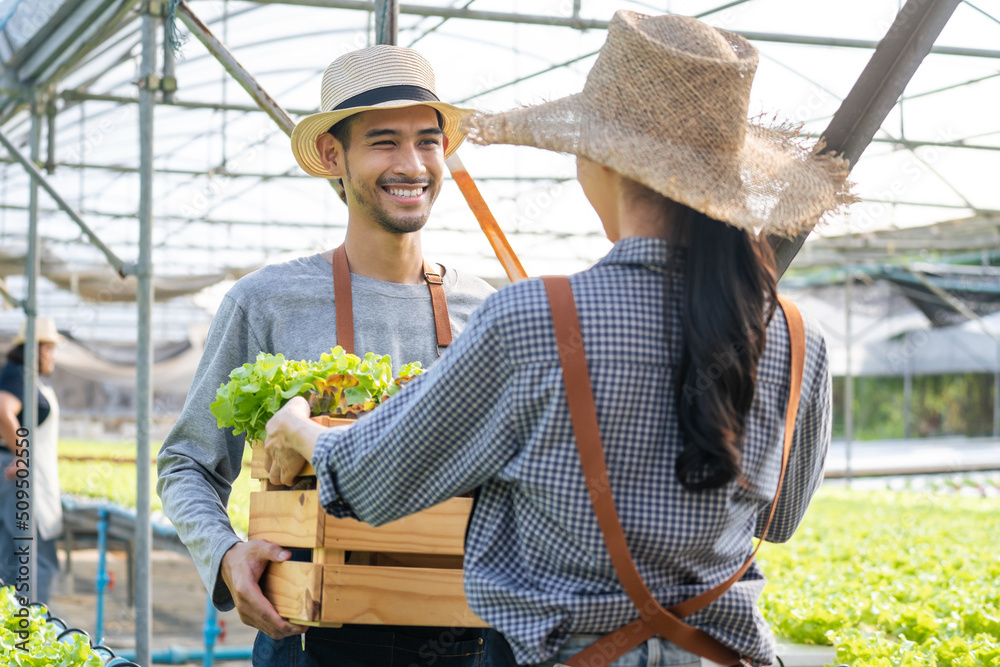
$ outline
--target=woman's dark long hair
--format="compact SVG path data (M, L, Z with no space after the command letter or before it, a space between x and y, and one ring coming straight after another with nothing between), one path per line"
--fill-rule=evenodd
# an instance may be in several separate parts
M676 473L681 484L691 491L719 488L741 475L741 453L746 431L746 418L753 401L759 360L764 351L766 327L774 312L777 294L773 254L766 241L686 207L676 205L671 234L672 247L687 246L670 275L679 269L684 277L684 291L681 311L684 342L675 389L680 430L684 444L676 463Z

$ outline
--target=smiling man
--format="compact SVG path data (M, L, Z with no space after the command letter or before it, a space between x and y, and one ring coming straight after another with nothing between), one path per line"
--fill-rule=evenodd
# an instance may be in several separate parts
M296 557L287 550L264 540L242 541L234 532L225 509L244 454L244 436L218 429L209 407L232 369L253 362L259 352L280 353L289 359L316 359L338 343L356 354L391 354L395 368L414 360L430 366L492 289L482 280L424 260L420 231L427 222L443 181L446 159L464 139L460 122L470 111L438 101L430 64L412 49L381 45L349 53L332 62L322 79L321 112L301 120L292 134L292 150L300 166L313 177L341 180L349 211L344 244L333 250L266 267L238 281L221 303L205 344L205 350L182 413L158 454L158 489L165 511L192 555L215 605L222 610L236 608L244 622L260 630L254 648L253 665L339 666L396 665L483 666L514 664L507 643L493 630L372 626L308 629L303 651L300 636L307 628L283 620L260 591L259 580L268 563Z

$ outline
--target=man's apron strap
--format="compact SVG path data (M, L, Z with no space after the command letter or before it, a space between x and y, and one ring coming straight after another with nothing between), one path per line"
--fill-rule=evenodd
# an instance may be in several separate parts
M429 290L432 304L437 342L439 348L447 347L453 341L450 319L443 284L443 278L433 266L424 259L423 266L423 274Z
M337 344L343 348L348 354L354 354L353 302L351 284L351 276L344 243L334 250L332 259L336 320L336 328Z
M640 612L640 618L602 638L565 662L571 667L603 667L658 633L679 647L721 664L749 664L739 655L703 631L684 623L680 619L706 606L719 597L746 572L769 529L782 488L793 437L804 367L805 337L801 316L793 303L779 297L787 321L791 345L790 382L781 468L776 492L760 541L745 563L728 579L709 591L668 609L663 608L655 599L642 579L630 554L614 504L601 441L580 324L570 283L567 277L543 277L552 314L567 398L575 437L591 501L616 572L626 591Z
M333 251L332 264L336 317L337 344L350 354L355 354L352 293L351 288L351 275L344 243ZM423 274L429 290L432 305L438 349L446 347L452 342L453 337L442 277L425 259L423 265Z

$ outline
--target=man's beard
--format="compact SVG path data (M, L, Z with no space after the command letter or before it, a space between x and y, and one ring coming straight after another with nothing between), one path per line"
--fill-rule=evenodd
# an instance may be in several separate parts
M426 208L425 213L403 218L392 217L380 202L378 192L383 186L393 184L393 181L375 182L375 192L371 192L369 196L354 186L350 174L349 166L345 163L345 173L344 186L350 193L359 206L363 208L376 223L386 231L395 234L410 234L421 230L426 223L430 213L430 207ZM429 180L426 184L426 194L429 198L434 184Z

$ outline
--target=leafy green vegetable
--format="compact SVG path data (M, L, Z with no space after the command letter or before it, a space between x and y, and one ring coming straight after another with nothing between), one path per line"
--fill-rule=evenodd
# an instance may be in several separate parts
M59 629L45 619L45 610L38 607L20 608L12 585L0 589L0 665L15 667L101 667L104 661L93 651L83 635L72 635L61 641L57 641Z
M859 667L935 666L940 667L1000 667L1000 561L997 557L996 535L1000 533L1000 499L959 497L956 493L943 494L837 490L824 487L818 495L795 537L785 545L765 545L759 558L769 581L762 597L762 611L777 635L794 642L837 646L837 662Z
M354 417L371 410L398 391L401 385L423 372L419 361L404 365L398 378L393 379L391 357L368 353L362 358L345 352L339 345L328 353L322 354L319 361L288 361L281 354L273 355L261 352L253 365L248 363L230 372L230 382L221 385L210 408L220 428L232 427L234 435L246 432L249 441L263 441L266 423L288 400L296 396L308 397L312 415L329 415L335 417Z

